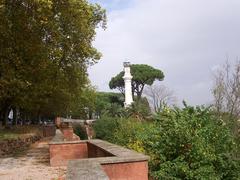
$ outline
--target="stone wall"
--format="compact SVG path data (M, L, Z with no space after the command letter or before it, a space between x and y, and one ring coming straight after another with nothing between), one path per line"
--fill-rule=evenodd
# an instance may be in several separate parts
M66 180L92 179L105 180L119 180L123 179L134 180L148 180L148 161L149 157L143 154L138 153L114 144L109 143L105 141L94 139L96 140L74 141L66 141L66 140L63 134L60 130L57 130L56 135L53 139L49 144L50 152L50 162L51 166L67 166L67 173Z
M72 124L71 122L65 122L61 119L63 118L57 117L55 119L55 124L58 129L60 129L64 137L64 141L75 141L80 140L80 137L75 134L73 129Z
M92 158L103 157L109 157L114 156L114 155L103 149L95 145L88 142L87 144L88 150L88 158Z
M61 130L63 134L65 140L68 141L73 141L80 140L80 137L75 134L73 128L71 127L63 127L65 128L61 128Z
M26 147L39 140L40 138L41 140L41 136L39 135L26 135L23 137L15 139L12 139L0 141L0 156L2 156L13 153L14 152L18 149L25 147Z
M47 124L49 125L45 125L42 127L43 133L43 137L48 137L55 136L56 130L56 126L53 124Z
M110 180L118 180L122 179L137 180L147 180L148 178L148 163L147 161L144 161L140 162L131 162L119 163L115 163L103 164L101 165L104 171L107 175Z
M49 144L50 158L50 165L53 166L66 166L69 160L80 159L84 158L88 158L87 142L79 143L71 143L65 142L61 144Z

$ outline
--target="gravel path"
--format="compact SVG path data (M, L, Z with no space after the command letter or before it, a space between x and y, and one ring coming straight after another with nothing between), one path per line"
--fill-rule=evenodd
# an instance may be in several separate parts
M10 157L0 158L0 179L3 180L53 180L64 179L64 176L66 172L66 168L62 167L50 167L49 160L49 154L48 143L50 139L44 139L34 144L26 151L24 151L13 157Z

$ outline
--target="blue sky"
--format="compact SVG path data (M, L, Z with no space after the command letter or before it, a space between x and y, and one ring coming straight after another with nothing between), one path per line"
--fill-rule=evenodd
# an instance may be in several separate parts
M132 0L91 0L89 1L93 3L97 3L99 4L108 11L110 12L110 11L123 9L128 8L133 5L134 1Z
M240 10L240 0L139 0L91 0L100 4L107 9L107 16L108 22L106 31L97 28L97 36L94 45L103 55L102 59L88 70L91 82L101 91L111 91L108 87L108 83L110 79L123 69L123 62L127 60L134 64L148 64L163 71L165 75L165 80L159 83L166 86L174 91L180 103L184 99L190 104L208 104L212 102L212 96L211 91L213 84L213 75L215 70L225 63L227 55L232 64L236 58L240 56Z

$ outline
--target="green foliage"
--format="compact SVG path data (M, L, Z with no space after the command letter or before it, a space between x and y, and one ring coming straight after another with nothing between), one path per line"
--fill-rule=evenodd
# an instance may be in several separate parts
M5 0L0 1L0 109L5 111L11 107L18 107L30 113L40 114L63 115L68 114L71 110L73 100L80 96L83 90L88 83L87 76L87 67L100 59L101 54L91 45L96 33L94 29L100 26L105 28L105 11L99 5L91 4L85 0L65 0L61 1L51 0Z
M238 145L227 126L216 116L210 108L198 107L190 107L186 105L183 109L176 108L172 109L166 108L161 113L157 114L153 121L139 121L133 118L124 119L124 118L112 120L110 117L105 125L103 120L98 123L102 122L102 126L96 130L96 134L100 133L104 128L104 134L98 137L110 141L146 154L150 156L150 172L154 179L240 179L240 163L234 154L238 152L237 145Z
M124 97L123 95L119 93L99 92L97 94L95 105L96 114L101 118L102 116L117 117L131 117L136 118L140 120L146 119L150 117L151 117L151 112L150 107L146 98L141 98L137 100L128 108L127 109L123 108Z
M147 150L147 153L151 155L151 164L150 164L153 176L157 179L236 179L240 177L239 170L239 162L235 161L233 157L234 150L236 149L236 144L228 128L225 126L214 116L209 108L199 107L189 107L187 106L183 109L165 109L165 111L157 116L155 124L156 130L146 140L144 145Z
M91 118L92 114L95 110L95 105L97 94L95 88L89 85L90 86L84 87L81 93L79 93L79 97L78 95L73 101L72 100L71 107L72 105L71 110L70 116L71 114L72 118L80 119L84 119Z
M235 117L229 113L223 113L214 111L214 113L226 127L228 127L233 135L237 143L238 148L237 149L236 153L235 154L236 158L240 159L240 132L239 134L240 126L240 121L238 117Z
M119 124L118 121L119 120L118 118L108 117L106 116L99 119L94 123L93 128L96 134L96 138L102 139L112 142L112 135L113 133L117 128Z
M132 117L142 121L145 120L149 119L151 116L151 111L148 101L146 97L138 99L133 103L132 103L130 107L128 107L125 111L125 117Z
M112 77L109 83L110 90L111 89L118 89L124 96L124 89L125 91L124 87L125 83L124 85L123 75L124 77L124 71L122 71L114 77Z
M144 144L144 140L146 139L146 135L151 132L154 128L152 123L146 122L141 122L137 119L133 118L123 118L118 121L118 125L117 129L113 132L111 141L118 144L134 150L136 151L145 153Z
M97 95L95 104L96 108L96 112L98 116L107 115L113 117L120 117L123 109L123 103L124 99L123 95L118 93L102 92L98 92Z
M131 65L131 73L133 77L132 82L132 91L133 95L135 92L138 98L142 97L141 96L145 85L152 85L155 80L157 80L161 81L164 79L164 75L162 71L154 68L148 65L142 64L135 64ZM123 79L124 73L123 71L119 73L119 74L112 78L109 84L110 89L117 89L122 93L124 93L124 81Z
M85 125L74 125L73 130L74 128L74 133L78 136L79 136L81 140L87 140L88 138L86 130L87 129L83 126Z
M110 142L118 144L135 150L140 152L144 151L140 140L149 129L150 128L148 128L150 124L141 122L136 119L132 118L120 118L104 117L96 121L93 127L96 134L96 138L98 138L106 140Z

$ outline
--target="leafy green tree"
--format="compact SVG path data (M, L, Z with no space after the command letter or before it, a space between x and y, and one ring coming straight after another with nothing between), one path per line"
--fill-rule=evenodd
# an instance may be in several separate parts
M0 103L1 112L6 115L11 107L17 107L27 112L38 115L45 114L60 115L68 114L71 110L71 104L74 99L79 96L88 83L87 76L87 68L101 58L101 54L91 45L96 33L95 29L100 26L105 28L105 11L99 5L91 4L85 0L64 0L60 1L54 0L0 0Z
M92 119L93 112L94 112L96 108L95 106L96 98L97 94L95 88L89 85L84 88L83 89L76 98L72 101L71 106L71 111L69 114L72 118L77 119L88 119L86 118Z
M132 82L132 93L134 98L134 93L136 93L138 99L141 98L143 91L145 85L152 85L155 80L157 80L161 81L164 79L164 75L162 71L158 69L156 69L148 65L144 64L132 64L131 67L131 73L133 77ZM124 74L124 71L121 71L121 72L114 77L113 77L109 83L110 90L111 89L118 89L123 95L124 93L124 82L123 78Z
M134 64L132 65L131 66L131 73L133 77L132 82L132 90L133 96L135 92L136 93L138 100L141 96L145 85L152 85L155 80L157 80L161 81L164 79L164 75L162 71L154 68L148 65L142 64ZM123 71L119 73L119 74L112 78L109 84L110 89L117 89L122 93L124 93L124 82L123 78L124 74L124 71Z
M96 114L100 117L103 115L107 115L113 117L120 117L121 115L124 99L123 95L119 93L107 92L98 92L97 95L95 104L96 108Z
M29 3L21 1L15 1L1 1L0 8L0 22L0 42L0 70L1 98L0 96L3 111L7 114L11 106L25 105L25 100L28 99L27 93L31 92L29 87L34 86L37 82L33 81L39 78L40 80L43 71L44 71L43 65L46 63L43 52L44 47L38 42L41 41L41 35L37 29L38 23L37 18L30 18L37 14L32 12L35 10L32 7L33 3ZM5 117L5 125L6 123L6 115ZM37 73L40 76L36 77Z
M131 106L126 109L125 110L125 117L131 117L135 119L137 119L141 121L143 121L147 120L151 118L151 109L149 105L148 101L146 97L143 98L139 99L138 99L134 102L131 104Z

